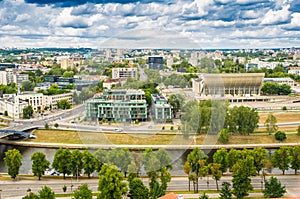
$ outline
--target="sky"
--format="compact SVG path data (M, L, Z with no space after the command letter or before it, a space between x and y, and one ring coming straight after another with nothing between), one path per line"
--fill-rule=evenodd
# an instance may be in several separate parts
M233 48L237 49L256 48L277 48L300 47L300 0L178 0L160 0L156 1L146 0L137 1L133 0L39 0L0 0L0 47L58 47L125 48L177 48L210 49Z

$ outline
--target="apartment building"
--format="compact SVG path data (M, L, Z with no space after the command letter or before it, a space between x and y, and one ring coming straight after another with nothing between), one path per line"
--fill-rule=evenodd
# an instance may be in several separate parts
M152 94L151 97L152 102L151 107L151 115L153 120L157 122L166 122L171 120L172 118L172 108L165 96L161 94Z
M101 96L96 97L89 101L87 101L85 105L86 109L86 116L87 120L101 121L103 120L123 122L129 121L133 121L138 120L143 121L147 119L147 104L145 99L145 95L144 91L140 90L134 90L128 89L130 90L104 90Z

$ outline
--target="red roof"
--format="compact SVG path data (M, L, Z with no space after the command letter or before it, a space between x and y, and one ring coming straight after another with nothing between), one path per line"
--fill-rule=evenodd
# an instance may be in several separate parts
M157 199L178 199L177 195L173 193L170 193L166 195L159 198Z

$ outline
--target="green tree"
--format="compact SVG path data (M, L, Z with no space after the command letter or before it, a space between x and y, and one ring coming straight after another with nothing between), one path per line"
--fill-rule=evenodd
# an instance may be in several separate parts
M100 193L97 198L100 199L113 199L111 198L117 199L121 199L123 195L127 193L127 185L124 181L124 177L122 173L118 171L118 167L105 164L104 164L101 169L99 173L99 183L98 190Z
M260 148L254 148L252 151L252 152L251 156L252 155L254 159L254 165L256 169L257 173L259 173L265 166L268 161L268 154L266 149Z
M23 109L23 118L26 119L30 119L32 117L33 113L33 109L31 105L28 106L24 108Z
M189 192L190 190L190 185L191 179L190 178L191 168L190 163L186 161L184 165L184 172L188 175L189 185Z
M287 137L286 138L286 133L282 131L277 131L275 134L275 139L281 142L285 140Z
M297 172L300 168L300 146L293 146L295 147L291 147L290 150L290 165L292 166L290 166L293 170L294 168L295 174L296 176Z
M49 129L50 128L48 123L45 123L44 127L45 129Z
M142 159L146 172L150 179L150 185L149 183L150 191L150 198L152 199L165 195L165 192L167 188L167 183L171 181L171 176L168 170L169 169L171 169L171 160L167 152L166 151L161 149L156 152L153 152L152 149L146 149L143 154Z
M57 123L55 123L54 126L56 128L58 128L59 124Z
M226 182L223 182L222 185L222 187L220 191L220 197L218 198L223 199L232 199L232 192L230 188L231 184L230 186L230 183Z
M64 149L61 148L57 150L54 156L54 159L52 163L52 167L59 172L64 174L63 175L64 179L66 174L71 174L72 166L71 162L72 154L70 150L68 148Z
M32 171L35 177L36 175L40 181L42 175L43 175L47 168L49 168L50 164L50 163L46 158L45 154L41 152L36 152L31 156L32 166Z
M4 112L4 116L8 116L8 111L6 109Z
M222 177L221 164L214 163L210 163L208 166L213 179L215 180L216 184L217 190L219 190L218 182L221 178Z
M300 136L300 126L298 126L297 131L297 135Z
M228 167L231 171L233 167L237 162L238 161L240 160L242 156L241 151L234 149L230 149L230 150L227 155L226 157L228 165Z
M128 149L112 149L114 150L110 150L110 151L107 158L109 163L114 165L118 167L125 175L126 178L127 168L128 170L128 165L131 163L132 159L131 155Z
M263 190L264 196L266 198L279 198L283 196L286 192L285 186L282 186L280 182L277 178L272 176L270 179L265 182L265 190Z
M172 107L172 112L174 117L175 117L177 112L182 108L184 101L185 98L184 97L182 94L172 94L168 97L168 101Z
M209 199L208 195L204 192L203 193L203 194L199 196L199 199Z
M15 149L13 149L5 152L4 162L8 168L8 173L11 177L11 178L15 179L18 174L19 174L19 170L22 164L22 156L19 150Z
M225 144L229 142L229 130L227 129L222 129L218 136L218 140L222 143Z
M282 170L284 176L285 173L285 170L288 170L290 162L290 157L289 159L290 153L290 151L288 147L280 147L280 149L275 150L273 154L272 155L272 164L273 166Z
M254 110L248 107L240 106L238 107L236 106L230 109L229 108L228 114L226 118L226 126L230 127L229 128L229 131L234 133L238 133L241 135L249 135L249 134L254 132L254 131L257 127L259 121L259 117L257 112Z
M256 170L254 166L254 162L253 157L249 156L245 158L247 159L242 159L237 162L233 167L232 169L233 171L232 177L233 177L232 181L233 185L233 191L232 193L238 198L236 199L241 199L248 195L249 190L253 190L253 186L251 185L251 181L250 176L252 176L256 175Z
M57 102L57 107L60 109L65 109L63 110L67 109L70 109L71 107L71 105L68 99L62 99Z
M25 81L23 82L22 83L22 89L25 91L33 91L35 86L35 84L33 82L29 81Z
M222 148L223 149L218 149L213 155L213 163L217 163L221 165L221 168L220 168L222 172L226 172L227 168L228 168L227 155L228 153L226 149Z
M44 187L38 192L39 194L39 199L53 199L55 198L55 194L50 187L46 186L42 186Z
M133 178L133 179L129 181L129 195L130 199L144 199L149 198L149 190L143 183L141 179L137 178Z
M88 175L88 178L90 178L90 174L94 172L96 169L97 163L95 158L88 150L84 150L82 157L82 158L84 173Z
M72 170L72 174L77 177L79 176L77 175L80 175L83 168L83 156L79 149L74 149L76 150L72 151L71 165Z
M193 173L195 177L194 180L195 180L193 184L194 186L194 192L197 193L198 193L198 183L200 175L200 169L206 165L206 161L207 157L201 149L196 148L188 154L187 159L187 163L188 161L191 167L191 170Z
M39 196L31 192L30 193L22 198L23 199L39 199Z
M84 185L81 185L79 190L75 190L74 193L74 199L91 199L93 198L92 191L89 189L87 184L82 184Z
M276 117L271 113L270 113L267 118L264 124L264 127L265 125L267 131L269 134L270 136L273 132L274 133L278 130L277 121Z

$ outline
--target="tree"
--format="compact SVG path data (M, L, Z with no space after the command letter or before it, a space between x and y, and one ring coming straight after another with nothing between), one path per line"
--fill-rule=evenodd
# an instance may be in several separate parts
M4 116L8 116L8 111L6 109L4 112Z
M33 91L35 86L35 84L33 82L29 81L25 81L23 82L22 83L22 89L25 91Z
M200 169L206 165L206 161L207 157L201 149L196 148L188 154L187 159L187 163L188 161L191 167L191 170L194 174L195 178L193 179L195 180L193 184L194 188L194 192L197 193L198 193L198 182L200 175Z
M124 172L126 178L126 174L128 167L128 166L131 162L132 159L130 153L128 149L112 149L114 150L110 150L110 151L107 158L108 158L108 162L116 166L123 172Z
M275 150L273 154L272 155L272 164L273 166L282 170L284 176L285 173L285 169L286 171L289 167L290 160L289 155L290 155L290 151L288 147L280 147L280 149Z
M58 128L59 124L57 123L55 123L54 126L56 128Z
M199 196L199 199L209 199L208 195L204 192L203 193L203 194Z
M45 123L44 127L45 129L49 129L50 128L48 123Z
M232 193L230 187L231 186L230 183L226 182L224 182L223 181L222 186L220 193L220 197L218 198L223 199L232 199Z
M228 167L231 171L233 167L240 158L241 160L241 151L234 149L230 149L230 150L227 155L226 157L228 165Z
M290 165L292 166L290 166L293 170L294 168L295 174L295 175L297 174L297 170L299 170L300 168L300 146L295 146L291 148L290 149Z
M157 198L164 195L167 188L167 183L171 181L171 175L168 170L172 168L171 165L171 159L168 154L165 150L161 149L156 152L153 152L152 149L146 149L143 154L142 159L146 172L150 179L150 185L149 183L150 190L150 194L149 194L151 199Z
M266 164L268 161L268 154L266 149L260 148L254 148L251 155L253 156L254 160L254 165L256 169L257 173L259 173L261 169L263 169Z
M58 172L63 173L64 179L66 174L71 174L72 167L71 162L72 154L68 148L64 149L61 148L57 150L54 156L54 159L52 163L53 168L58 171Z
M297 131L297 135L300 136L300 126L298 126Z
M232 169L233 171L232 177L233 177L232 181L233 185L233 191L232 193L238 198L236 199L241 199L248 195L249 190L253 190L253 186L251 185L251 181L250 176L252 176L256 175L256 170L254 166L254 162L253 157L249 156L245 158L247 159L242 159L237 162L233 167Z
M38 192L39 194L39 199L53 199L55 198L55 194L51 189L51 188L47 186L43 186L43 188Z
M111 198L117 199L121 199L123 195L127 193L127 186L125 182L124 181L124 177L122 173L118 171L118 167L105 164L104 164L101 169L99 173L99 181L98 190L100 193L97 198L100 199L113 199Z
M48 167L49 168L50 163L46 158L45 154L41 152L36 152L31 156L32 166L32 171L35 177L36 175L39 179L40 181L42 174L43 176L45 171Z
M184 96L180 94L172 94L168 97L168 101L169 103L172 107L173 118L174 117L175 117L177 112L182 108L184 100Z
M213 154L213 163L217 163L221 165L221 168L220 168L222 172L226 172L227 168L228 168L227 155L228 153L226 149L223 148L218 150Z
M133 179L129 181L129 195L130 199L142 199L149 198L149 190L143 183L141 179L137 178L133 178Z
M229 128L229 131L234 133L238 133L241 135L250 135L248 134L253 133L257 126L259 119L258 113L254 110L248 107L240 106L238 107L236 106L230 109L229 108L228 114L226 118L226 126L230 127Z
M282 186L280 182L277 178L272 176L269 180L265 182L265 190L263 190L264 196L266 198L279 198L283 196L286 192L285 186Z
M218 182L221 178L222 177L221 164L214 163L210 163L208 166L213 179L217 182L216 183L217 190L219 190Z
M57 104L58 109L65 109L63 110L67 109L70 109L71 107L71 105L68 99L62 99L58 101Z
M189 162L186 161L184 165L184 172L188 175L189 185L189 192L190 190L190 180L191 182L190 177L191 167Z
M11 178L15 179L18 174L19 174L19 170L22 164L21 159L22 161L22 156L19 150L15 149L13 149L5 152L5 156L4 159L5 163L8 168L8 173L11 177Z
M72 153L71 163L72 167L72 172L73 176L79 177L77 176L80 175L81 172L83 168L83 160L82 156L83 156L79 149L75 149Z
M91 199L93 198L92 191L89 189L87 184L82 184L84 185L81 185L79 190L75 190L74 193L74 199Z
M28 106L24 108L23 109L23 118L26 119L30 119L32 117L33 113L33 109L31 105Z
M264 127L265 125L267 131L269 134L270 136L273 132L274 133L278 130L277 121L276 117L271 113L270 113L267 118L264 124Z
M30 193L22 198L23 199L39 199L39 196L31 192Z
M287 137L286 138L286 133L282 131L277 131L275 134L275 139L281 142L285 140Z
M90 174L94 172L96 169L97 163L95 158L88 150L84 150L82 157L82 158L84 173L88 175L88 178L90 178Z
M222 129L218 136L218 140L222 143L225 144L229 142L229 130L227 129Z

